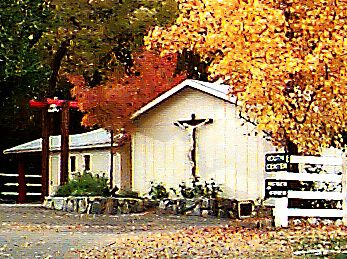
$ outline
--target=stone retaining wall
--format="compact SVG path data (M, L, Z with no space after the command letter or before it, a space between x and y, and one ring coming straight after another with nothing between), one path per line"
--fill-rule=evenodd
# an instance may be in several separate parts
M245 201L238 201L233 199L221 198L198 198L194 199L165 199L160 201L158 209L159 213L177 214L186 215L202 216L204 217L211 216L231 218L242 218L239 212L239 205ZM267 217L271 216L272 212L271 208L255 204L253 201L247 201L252 207L252 213L250 213L249 217Z
M135 198L117 198L95 197L46 197L43 206L47 208L66 211L70 212L74 212L92 214L124 214L144 212L151 204L150 202L143 199Z
M240 218L238 207L240 202L236 200L223 198L219 198L173 199L154 200L137 198L130 198L82 197L46 197L43 206L47 208L72 212L92 214L120 214L139 213L147 210L156 208L158 214L164 214L189 215L206 217L211 216L233 218ZM253 217L266 217L271 216L271 208L261 206L257 205L250 201L253 207L253 210L250 216Z

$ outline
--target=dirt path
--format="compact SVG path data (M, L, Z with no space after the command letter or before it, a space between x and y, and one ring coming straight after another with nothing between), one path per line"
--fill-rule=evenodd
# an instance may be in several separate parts
M48 210L38 206L14 206L0 205L0 258L78 258L76 251L92 249L96 247L100 248L115 242L119 238L139 236L143 234L158 233L167 233L194 226L200 227L211 226L222 226L230 224L230 220L225 219L179 216L167 215L157 215L152 212L134 215L119 215L115 216L95 215L82 215L75 213L70 213L59 211Z
M313 258L317 256L326 256L326 258L347 258L347 228L343 226L309 225L304 222L286 229L262 228L255 227L259 221L254 219L237 220L184 216L158 215L152 212L135 215L106 216L100 215L83 215L50 210L39 207L12 207L0 205L0 258L79 258L142 258L277 258Z

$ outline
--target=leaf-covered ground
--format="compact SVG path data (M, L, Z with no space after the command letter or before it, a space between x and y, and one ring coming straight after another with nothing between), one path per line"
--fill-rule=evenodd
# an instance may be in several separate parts
M298 226L293 226L287 229L252 229L232 226L218 227L206 227L198 228L194 227L170 233L155 233L137 237L123 238L115 243L101 249L94 249L89 251L85 251L80 253L81 258L258 258L290 258L295 257L299 258L322 257L327 256L330 258L347 258L347 233L345 227L327 226L317 226L302 225Z
M294 258L316 258L317 256L329 258L347 258L347 228L333 225L324 225L312 226L302 222L292 223L289 229L277 229L270 227L270 219L250 219L238 220L184 216L162 215L151 212L133 215L84 215L44 209L40 207L23 207L19 206L11 207L0 205L0 258L125 258ZM309 223L318 224L317 220L313 220ZM262 228L257 228L261 222Z

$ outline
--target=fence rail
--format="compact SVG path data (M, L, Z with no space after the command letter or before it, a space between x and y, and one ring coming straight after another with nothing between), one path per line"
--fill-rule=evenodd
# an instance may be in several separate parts
M310 191L288 191L288 199L316 199L335 200L341 200L343 199L343 195L342 192L330 192Z
M18 173L0 173L0 194L1 198L11 201L18 201L19 195L19 190ZM37 174L37 172L33 172L33 174L25 174L25 194L27 202L36 201L40 200L41 194L41 175Z
M297 156L294 155L290 156L290 163L305 164L325 165L333 165L340 166L343 164L343 160L342 157L324 156L326 157L308 156Z
M267 178L271 178L283 180L287 180L308 181L312 181L331 182L340 183L342 180L342 175L340 175L329 173L325 174L309 173L295 173L281 172L277 172L275 173L269 173L267 174Z
M345 155L338 157L326 157L304 156L290 156L290 163L297 163L301 165L306 164L315 165L340 166L342 174L337 174L327 173L323 174L315 173L299 173L277 172L268 174L268 178L279 180L285 180L323 182L333 183L342 185L341 191L314 191L310 190L306 191L300 191L288 190L287 197L276 198L274 211L275 221L275 226L280 227L288 227L288 217L319 217L342 218L345 225L347 225L347 211L346 200L347 196L346 187L346 174ZM292 208L288 208L288 203L289 199L316 200L330 200L341 201L342 207L341 209L324 209Z

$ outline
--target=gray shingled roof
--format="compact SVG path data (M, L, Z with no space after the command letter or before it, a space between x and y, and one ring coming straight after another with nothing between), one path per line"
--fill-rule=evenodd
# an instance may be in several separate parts
M111 134L104 129L99 129L86 133L70 135L70 150L75 150L84 149L95 148L110 147L110 142ZM42 139L40 138L11 148L4 150L4 154L18 153L35 152L40 152L42 148ZM59 151L61 144L60 145L61 140L60 135L58 136L50 136L50 151Z

